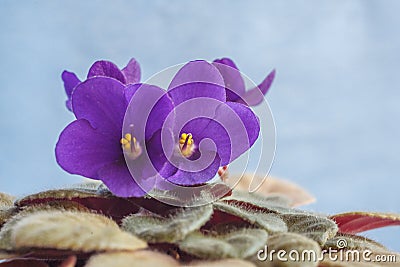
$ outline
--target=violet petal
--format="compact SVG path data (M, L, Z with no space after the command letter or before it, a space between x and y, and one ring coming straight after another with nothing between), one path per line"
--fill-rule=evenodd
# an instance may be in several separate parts
M85 119L89 121L93 128L99 129L104 135L106 133L118 138L117 143L121 137L122 123L127 104L125 99L124 90L124 85L114 79L106 77L93 77L79 84L75 89L72 96L72 101L73 111L77 119Z
M174 167L171 164L169 167L169 172L174 174L165 178L169 181L175 184L180 185L193 185L205 183L211 180L217 174L218 170L221 165L221 159L216 154L214 159L208 167L202 170L196 171L194 172L184 171L185 168L181 166L175 167L176 171L177 172L173 172ZM167 172L165 169L162 171ZM182 165L184 164L186 163L182 163Z
M220 73L216 67L206 61L202 60L195 60L197 61L192 61L184 65L177 73L172 80L168 88L168 90L172 89L179 86L183 84L189 83L200 82L215 84L222 86L224 86L224 81Z
M259 121L255 114L246 106L242 104L232 102L228 102L225 104L221 104L216 113L214 118L198 118L191 121L183 127L182 132L191 132L196 144L199 144L203 139L208 138L214 142L218 154L221 159L221 165L226 165L228 164L245 152L252 146L258 137L260 128Z
M219 59L215 59L213 62L222 64L226 65L230 67L238 70L237 66L236 65L233 61L232 59L228 58L223 58Z
M269 90L275 77L275 70L273 70L258 86L249 90L242 96L242 100L237 101L240 103L245 103L246 105L253 106L260 104L263 100L264 97Z
M96 61L90 68L87 77L88 78L96 76L108 77L116 79L119 81L124 84L126 83L125 76L115 64L109 61L102 60L100 61Z
M66 101L66 105L68 109L68 110L72 111L72 106L71 97L73 90L80 82L79 78L77 77L75 73L64 70L62 74L62 79L64 83L65 92L66 92L68 98Z
M135 83L137 84L132 84L126 87L124 92L126 101L129 104L133 96L136 92L143 84L139 83Z
M158 130L162 128L165 120L168 115L173 109L173 102L163 89L153 85L143 84L140 85L136 84L135 85L131 85L126 88L125 98L131 98L128 108L127 107L124 123L124 132L128 132L130 125L133 125L135 137L139 140L148 139Z
M226 97L225 88L219 85L209 83L199 82L193 82L191 83L187 83L174 88L169 90L168 92L175 106L177 106L182 103L188 100L201 97L208 98L212 98L220 101L225 103Z
M159 130L145 143L146 153L142 153L140 157L134 160L126 159L126 162L133 177L140 181L145 180L151 177L158 175L160 170L163 168L166 161L166 158L163 152L163 149L161 145L161 130Z
M124 161L118 161L103 167L98 173L99 177L110 190L116 195L122 197L140 197L146 194L146 193L135 181L132 177ZM143 188L148 192L152 187L152 179L149 179L145 185L148 188Z
M245 92L245 84L240 72L235 64L231 59L227 58L220 59L214 60L213 65L218 68L224 80L225 85L226 89L226 96L227 101L235 101L241 97Z
M105 135L99 130L94 129L87 120L79 119L69 124L61 133L55 149L56 157L57 162L63 169L72 174L77 174L94 179L99 179L97 172L98 170L106 165L122 158L121 148L118 139L114 139L107 135Z
M122 69L122 72L125 77L126 84L132 84L140 82L141 75L141 71L139 63L133 58L128 62L127 66Z

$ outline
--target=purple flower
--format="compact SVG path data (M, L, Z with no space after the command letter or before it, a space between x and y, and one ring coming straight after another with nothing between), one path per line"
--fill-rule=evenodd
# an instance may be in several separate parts
M105 77L109 77L117 80L126 85L138 83L140 80L141 72L139 63L133 58L127 63L129 64L121 70L112 62L103 60L95 62L90 68L87 75L87 78L98 76ZM69 110L72 111L71 97L75 87L81 82L74 72L64 71L62 74L62 79L64 83L64 87L68 98L66 102L66 105Z
M240 103L226 102L226 90L223 79L218 69L205 61L193 61L182 67L170 83L167 95L173 105L173 112L166 117L163 127L162 141L164 157L168 159L167 163L157 170L162 177L175 184L182 185L193 185L207 182L215 176L219 168L228 164L245 152L252 146L258 137L260 129L259 120L249 107ZM134 124L143 119L143 112L139 112L141 99L134 96L130 105L130 110L127 114L125 120L126 125ZM162 104L157 107L162 109Z
M260 104L263 100L264 95L268 92L273 81L275 76L275 70L269 73L265 79L256 87L246 91L244 81L235 63L231 59L227 58L223 58L221 59L217 59L213 61L214 66L218 68L224 80L225 85L228 89L226 93L227 97L227 101L242 103L250 106L254 106Z
M127 87L116 79L107 77L92 77L78 84L75 88L71 98L72 110L77 118L62 131L56 146L56 159L60 166L69 173L81 175L89 178L102 180L114 194L125 197L145 195L143 189L139 187L128 170L124 157L124 151L131 160L131 164L144 183L146 191L152 188L154 181L150 178L157 174L141 150L146 149L154 164L160 167L165 161L161 150L160 137L160 128L158 127L165 118L163 114L155 112L149 115L149 119L155 127L150 128L146 137L136 135L135 128L130 128L128 132L122 133L123 119L131 96L136 94L139 87L148 92L147 96L151 95L162 94L157 87L145 85L131 85ZM159 101L163 112L168 113L172 108L172 104L165 103L169 100L164 97L165 101Z
M193 61L182 67L173 79L167 91L155 86L139 83L127 85L122 82L109 63L95 63L89 72L88 79L75 85L71 97L71 108L77 118L62 131L56 146L56 159L60 166L68 172L103 181L115 195L124 197L141 196L156 186L168 188L159 182L162 178L179 185L194 185L204 183L212 179L218 171L219 167L227 165L249 149L258 137L260 129L259 120L249 107L240 103L227 101L226 89L223 76L214 65L203 61ZM73 83L74 79L63 79L68 81Z

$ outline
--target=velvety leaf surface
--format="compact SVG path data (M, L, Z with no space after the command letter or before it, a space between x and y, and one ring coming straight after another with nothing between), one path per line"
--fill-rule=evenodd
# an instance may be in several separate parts
M260 211L256 211L248 209L244 206L238 205L231 203L227 203L224 201L218 201L213 204L214 209L233 215L257 227L261 228L265 230L270 234L282 232L287 232L287 227L284 221L276 214L272 213L268 213Z
M0 192L0 210L5 208L12 207L14 202L15 197L12 196L7 194L3 193Z
M16 213L16 209L14 206L14 201L15 197L12 196L7 194L3 193L0 192L0 227L4 224L6 220Z
M0 227L10 218L17 213L17 209L15 208L10 208L8 209L0 210Z
M284 207L289 208L290 206L290 200L286 197L284 195L274 194L263 195L256 193L250 193L243 191L237 190L233 190L231 195L223 198L222 200L230 200L249 203L258 207L269 209L271 207Z
M221 199L221 203L222 202L235 206L239 206L249 211L256 211L268 213L283 214L303 214L307 213L301 210L290 207L287 202L285 197L281 196L275 194L267 196L263 196L253 193L248 193L241 191L237 192L234 191L232 195Z
M331 220L326 217L313 214L303 213L305 214L287 214L281 215L283 219L286 223L288 227L288 232L298 233L308 237L316 241L321 245L325 244L326 240L335 236L338 230L337 226L334 221Z
M52 190L45 191L30 195L16 201L16 205L19 207L29 206L52 202L67 203L77 203L87 208L111 217L116 221L120 221L122 218L139 210L139 206L134 203L134 198L130 199L117 197L110 194L109 191L100 190L92 184L87 184L86 187L81 186L76 188Z
M123 219L122 226L123 229L134 234L151 243L165 242L172 243L184 239L187 234L199 229L208 221L213 213L212 205L208 205L195 208L190 208L177 210L176 212L167 217L162 217L151 214L134 214Z
M238 258L245 258L255 254L258 250L266 244L268 237L268 235L266 231L259 229L242 229L223 234L216 234L204 235L198 232L190 234L182 241L178 245L181 250L189 254L196 256L200 258L209 259Z
M186 204L183 206L189 206L195 202L197 207L201 201L204 205L210 203L222 197L228 196L232 194L232 190L226 184L222 183L211 183L209 184L200 184L196 186L202 186L201 189L192 190L189 194L183 194L179 188L166 191L159 190L155 190L151 191L151 195L162 202L172 204L170 205L182 206L182 204Z
M381 244L366 237L349 234L344 234L338 233L335 237L328 239L324 246L324 248L329 248L342 249L344 248L349 249L362 250L367 249L375 251L388 251L386 247Z
M313 239L323 246L327 239L334 236L337 231L336 223L324 216L306 212L291 208L280 197L272 196L261 196L253 193L237 192L234 191L232 195L224 198L223 201L216 203L216 208L221 202L225 203L223 206L225 213L228 209L236 211L235 215L242 214L248 214L252 215L256 212L260 212L264 213L273 214L284 221L288 227L288 231L302 234ZM257 219L250 219L251 222Z
M134 250L147 247L146 243L134 236L120 230L117 224L109 218L96 214L83 212L63 211L40 211L28 215L20 219L14 226L11 231L11 243L15 249L34 248L47 248L63 250L68 250L88 252L93 251L105 251Z
M2 227L0 231L0 250L5 250L10 251L14 249L14 245L11 239L11 234L13 230L16 223L33 213L41 211L64 211L68 210L77 211L82 211L82 208L80 205L75 206L73 202L72 203L68 203L67 207L63 206L61 207L57 204L45 203L33 206L28 206L23 208L19 213L15 212L15 214L10 217L7 221Z
M375 212L350 212L330 216L337 224L339 228L339 232L344 233L348 233L353 234L370 230L383 227L390 226L400 225L400 215L396 214L381 213Z

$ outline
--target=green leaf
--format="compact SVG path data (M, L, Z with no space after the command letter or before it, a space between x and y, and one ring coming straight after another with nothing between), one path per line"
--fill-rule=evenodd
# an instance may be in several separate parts
M18 222L22 219L34 213L42 211L49 211L47 212L56 211L67 211L65 210L74 211L86 211L88 210L77 203L73 202L63 204L56 202L51 202L51 203L35 205L36 206L30 206L24 207L19 213L16 208L13 211L7 219L7 220L2 227L0 233L0 250L13 250L14 246L11 240L11 234L13 229Z
M292 208L280 201L280 199L273 196L269 197L258 196L257 194L242 192L235 192L230 196L215 204L218 209L221 209L221 203L225 203L223 209L226 211L230 210L230 213L237 215L250 222L258 219L253 217L255 213L264 211L270 214L275 214L275 216L282 219L287 226L289 232L299 233L311 238L320 244L323 245L328 238L332 238L337 233L338 229L336 223L332 220L322 215L307 212ZM255 224L265 229L266 222L261 222ZM259 217L259 221L265 221L265 219L261 219L261 216L256 216Z
M30 195L29 195L17 200L16 203L17 206L23 206L35 204L43 203L54 200L71 200L76 198L80 198L99 197L96 193L97 190L78 188L80 189L73 188L69 189L65 189L49 190Z
M3 193L0 192L0 210L5 209L7 209L13 206L14 206L14 200L15 198L13 196Z
M268 238L268 234L266 231L259 229L242 229L223 234L213 233L209 235L205 235L198 232L190 234L182 241L178 243L179 248L183 251L192 255L205 259L241 258L246 258L255 254L256 254L259 249L265 246Z
M4 223L10 218L18 212L18 209L16 208L10 208L8 209L0 210L0 229Z
M11 245L17 250L31 249L38 250L43 249L70 250L78 253L82 252L109 251L128 251L146 248L147 244L143 241L132 235L126 232L122 231L114 221L104 216L98 214L76 211L44 210L32 213L25 216L16 221L11 231Z
M283 220L285 221L288 227L288 231L301 234L310 238L314 240L320 244L320 245L324 245L328 238L331 238L335 236L338 230L336 223L328 218L320 215L309 213L297 214L299 213L291 214L290 213L281 215Z
M122 224L123 229L134 234L151 243L156 243L163 242L174 243L185 238L186 235L201 228L212 216L213 210L211 205L201 206L202 207L177 209L168 217L162 217L151 213L149 214L133 214L123 219Z
M388 251L388 249L383 245L375 241L365 237L351 234L346 234L338 233L335 237L328 239L324 246L324 248L329 249L327 248L342 249L363 250L368 249L374 251Z
M265 230L270 234L278 233L283 232L287 232L287 227L284 221L276 214L272 213L268 213L260 211L255 211L251 209L247 209L246 206L236 204L232 203L227 203L223 201L218 201L213 204L214 208L220 211L239 217L249 223Z
M233 192L232 190L232 195L225 197L220 200L233 200L250 203L250 204L263 208L270 209L274 207L278 208L282 208L284 207L289 208L290 206L290 199L289 199L283 195L277 194L271 194L267 196L263 196L256 193L250 193L243 191L238 190L234 190Z
M160 201L169 204L167 205L186 207L190 207L206 205L215 201L228 194L231 194L231 188L223 183L211 183L209 184L204 184L200 187L194 187L188 192L183 193L179 188L172 190L162 190L154 189L148 193L147 197L151 198L155 198Z

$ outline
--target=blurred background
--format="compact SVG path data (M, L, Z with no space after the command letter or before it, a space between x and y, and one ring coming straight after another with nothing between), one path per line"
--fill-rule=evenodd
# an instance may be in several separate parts
M394 212L400 213L399 175L400 157L400 83L399 79L400 59L400 1L348 1L251 1L170 1L114 1L110 6L107 1L23 1L1 0L0 8L0 191L20 196L29 193L80 181L80 177L70 175L62 171L55 162L54 147L60 132L74 118L64 107L65 96L60 75L64 69L75 71L80 78L84 78L90 65L97 59L109 59L121 67L133 56L141 63L144 79L169 66L199 58L210 60L226 56L234 59L241 71L258 83L275 67L277 71L277 77L267 97L276 121L277 133L277 152L271 174L291 180L308 189L319 200L306 208L330 214L355 210ZM400 251L400 227L370 231L363 234L386 244L389 248Z

